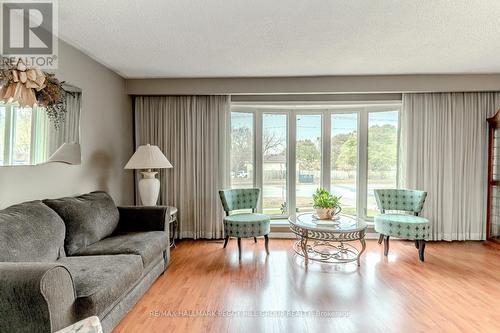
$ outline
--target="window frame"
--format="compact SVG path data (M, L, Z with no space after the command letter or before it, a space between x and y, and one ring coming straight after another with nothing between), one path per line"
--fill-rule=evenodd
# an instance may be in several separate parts
M369 114L376 112L398 111L397 144L397 164L399 164L399 141L401 102L382 102L344 103L323 103L279 102L275 103L269 102L262 103L256 102L231 102L231 113L253 113L253 167L254 173L253 186L263 189L263 157L262 153L263 125L263 113L287 114L287 180L288 184L286 197L288 206L288 214L271 215L272 220L286 219L291 215L296 215L296 169L297 115L304 114L321 114L321 177L320 182L321 186L330 191L331 187L331 133L332 129L331 118L333 114L352 113L357 113L357 142L356 195L356 216L366 221L373 221L373 218L367 216L368 186L368 150ZM399 169L396 164L396 183L399 188ZM262 212L262 198L258 204L257 211ZM231 137L229 143L229 155L231 152ZM228 130L231 132L231 125Z
M1 152L3 155L3 166L12 165L13 148L13 144L15 135L15 128L16 128L15 124L16 118L13 114L12 104L4 104L3 106L5 110L5 118L4 127L5 125L4 134L4 139L3 152Z

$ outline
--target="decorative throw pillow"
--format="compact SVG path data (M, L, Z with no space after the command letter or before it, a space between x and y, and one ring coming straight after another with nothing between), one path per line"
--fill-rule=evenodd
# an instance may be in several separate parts
M63 220L66 226L65 250L67 255L71 255L84 248L112 234L118 225L119 215L118 209L110 196L105 192L98 191L75 197L69 197L57 199L47 199L42 202L54 210Z

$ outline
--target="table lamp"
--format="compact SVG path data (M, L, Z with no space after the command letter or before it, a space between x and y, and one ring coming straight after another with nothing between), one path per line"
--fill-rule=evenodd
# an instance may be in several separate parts
M152 169L171 168L173 167L166 157L161 151L158 146L148 144L139 146L136 151L125 166L125 169L146 169L146 171L142 171L141 173L143 177L138 183L140 198L143 206L156 206L160 189L160 181L155 177L157 173L152 171Z

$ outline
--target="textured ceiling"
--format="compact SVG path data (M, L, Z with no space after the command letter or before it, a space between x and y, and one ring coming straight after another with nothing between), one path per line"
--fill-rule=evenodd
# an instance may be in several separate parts
M59 2L59 31L60 37L123 76L129 78L172 77L230 77L285 76L453 73L500 73L500 0L283 0L146 0L65 0Z

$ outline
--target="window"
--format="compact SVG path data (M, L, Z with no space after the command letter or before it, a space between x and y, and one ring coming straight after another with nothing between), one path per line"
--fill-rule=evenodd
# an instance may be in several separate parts
M0 103L0 165L27 165L39 163L46 159L47 151L46 147L47 135L45 135L47 120L45 113L42 108L24 108L20 107L16 104L8 104Z
M231 183L233 188L250 188L254 186L253 153L254 155L254 132L253 113L248 113L232 112L231 117Z
M31 142L31 132L32 108L14 108L14 111L12 115L15 126L13 132L14 132L12 145L13 149L12 153L13 165L23 165L30 164Z
M288 189L287 164L287 124L288 122L286 114L274 113L264 113L262 121L263 127L262 153L263 181L262 188L263 192L262 199L263 213L270 215L285 215Z
M321 138L322 118L321 114L296 114L296 141L295 145L296 149L296 212L311 211L313 208L312 196L315 190L321 186L321 170L322 166L321 159L321 152L322 142Z
M378 104L334 106L298 105L271 105L234 103L232 107L231 120L231 184L233 188L254 186L262 189L262 199L257 210L276 218L284 218L290 215L313 210L312 195L317 188L322 187L341 197L343 213L369 219L373 216L377 208L373 194L375 188L397 188L398 130L399 104L387 105Z
M397 187L397 162L398 140L398 111L387 111L385 112L370 112L368 116L368 168L367 175L368 177L367 216L372 217L376 214L378 210L373 190L376 189L393 188Z
M357 113L334 113L331 116L331 175L330 191L334 194L342 197L343 213L352 215L356 215L357 184L356 179L358 166L358 117Z

